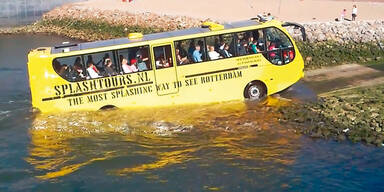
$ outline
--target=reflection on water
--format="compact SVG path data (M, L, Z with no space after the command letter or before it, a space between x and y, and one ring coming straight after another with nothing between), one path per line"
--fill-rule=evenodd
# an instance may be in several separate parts
M238 102L226 104L220 104L201 106L188 106L173 108L144 109L137 111L117 110L98 112L66 113L53 115L47 114L41 114L37 115L30 130L31 140L30 155L26 160L31 164L41 173L37 178L44 179L52 179L70 174L84 167L96 162L110 161L121 158L125 159L126 163L119 163L115 168L106 170L107 174L126 176L148 171L149 177L154 170L168 168L174 165L181 166L189 161L197 162L201 167L216 166L213 159L220 159L225 166L248 170L259 169L259 163L291 165L294 160L291 155L299 147L297 141L298 135L288 128L278 124L279 115L275 112L277 105L285 105L286 101L271 97L261 104ZM255 161L257 166L242 162Z

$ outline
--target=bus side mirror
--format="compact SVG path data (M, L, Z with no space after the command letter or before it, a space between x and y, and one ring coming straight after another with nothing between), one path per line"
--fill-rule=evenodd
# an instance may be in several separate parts
M287 27L292 26L296 29L299 28L302 34L302 37L303 41L307 41L307 37L306 33L305 28L303 25L296 23L290 22L286 22L282 24L283 27Z

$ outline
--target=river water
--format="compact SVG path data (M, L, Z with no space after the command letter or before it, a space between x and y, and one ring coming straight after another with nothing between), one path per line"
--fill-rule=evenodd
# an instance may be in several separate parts
M231 102L223 104L201 105L172 108L144 109L133 111L121 110L94 112L44 114L32 113L26 71L26 55L29 49L57 44L69 40L59 37L40 35L13 35L0 37L0 191L383 191L384 165L384 152L383 148L350 143L308 138L297 133L287 125L279 123L279 114L275 112L277 107L292 104L293 101L271 97L262 103ZM296 88L295 98L305 94L305 85L299 83Z

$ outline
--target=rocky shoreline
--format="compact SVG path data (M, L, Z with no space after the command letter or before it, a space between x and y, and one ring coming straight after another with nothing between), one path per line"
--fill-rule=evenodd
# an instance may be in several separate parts
M384 107L384 84L380 85L337 92L329 96L321 97L318 102L286 107L279 109L282 116L281 123L294 123L297 130L304 134L317 138L335 139L341 141L348 139L354 142L362 142L379 146L383 146L384 138Z

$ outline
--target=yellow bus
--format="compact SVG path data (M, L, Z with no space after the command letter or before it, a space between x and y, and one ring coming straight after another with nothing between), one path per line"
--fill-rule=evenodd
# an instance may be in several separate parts
M112 107L123 108L144 107L216 102L247 99L259 99L283 90L292 85L303 77L304 62L293 40L287 33L286 26L300 27L305 35L304 27L294 23L283 23L274 20L263 22L252 19L222 25L210 22L204 23L202 27L145 35L138 33L129 34L127 38L75 44L64 44L53 47L42 47L31 51L28 56L28 69L32 106L43 112L62 111L97 110Z

